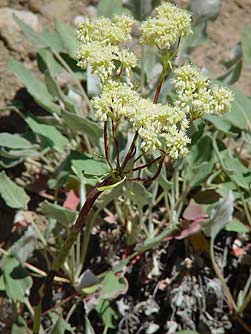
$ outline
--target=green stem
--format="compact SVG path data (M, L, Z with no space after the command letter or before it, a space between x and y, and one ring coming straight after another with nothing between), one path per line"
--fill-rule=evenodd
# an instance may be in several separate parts
M210 255L213 267L215 272L223 287L224 292L226 296L230 307L232 307L235 312L237 311L237 306L227 285L224 278L222 273L217 264L214 253L214 244L215 238L211 238L210 245Z
M66 257L75 241L76 241L77 237L83 228L86 223L86 220L96 200L103 191L97 190L101 187L106 186L112 184L112 177L110 176L102 182L96 186L89 194L80 212L75 224L71 228L70 232L60 252L54 261L50 270L46 278L42 284L37 294L35 302L34 315L33 334L39 334L41 315L41 305L42 299L46 296L47 292L50 288L54 278L57 273L63 264Z

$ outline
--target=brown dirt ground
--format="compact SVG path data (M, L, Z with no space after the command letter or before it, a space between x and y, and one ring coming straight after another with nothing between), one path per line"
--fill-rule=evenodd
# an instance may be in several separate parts
M244 23L251 24L251 0L223 0L223 5L219 16L215 22L210 22L208 27L209 41L207 44L199 47L192 53L192 61L201 67L206 67L213 76L217 77L225 72L224 66L219 62L223 59L227 59L231 50L240 39L242 29ZM96 0L24 0L0 0L0 7L8 7L16 9L25 9L34 12L39 18L40 23L42 27L53 27L53 18L56 17L71 25L74 17L78 15L85 15L87 6L99 2ZM21 51L10 50L0 35L0 107L2 107L15 96L16 91L21 85L14 76L8 69L7 62L11 55L17 59L25 61L30 68L35 67L34 54L32 47L23 35L24 46ZM242 71L241 76L236 86L246 94L251 95L251 66L245 65ZM181 0L174 0L178 3Z
M223 3L220 14L215 22L210 22L208 28L209 43L199 47L193 52L192 57L194 62L199 66L208 68L209 72L215 77L218 77L226 71L224 66L220 63L223 59L228 60L231 49L240 41L241 36L241 32L244 24L251 25L251 0L223 0ZM241 76L235 86L247 95L251 95L251 66L244 65L242 71ZM250 32L250 44L251 42L251 30Z

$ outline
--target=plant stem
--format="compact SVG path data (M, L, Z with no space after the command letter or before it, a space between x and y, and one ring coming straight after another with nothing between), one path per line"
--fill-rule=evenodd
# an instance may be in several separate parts
M137 171L145 168L150 166L161 159L162 156L160 156L155 159L150 161L143 165L141 165L132 169L132 171Z
M161 171L163 164L164 160L164 156L162 156L160 161L159 166L156 172L152 177L146 178L139 178L141 177L133 178L127 178L128 181L133 181L146 182L148 183L154 181L159 175Z
M168 69L169 59L169 54L167 51L167 53L163 58L163 65L162 70L159 81L154 98L154 99L153 103L157 104L158 102L159 97L162 86L163 83L165 78L167 69Z
M123 171L126 166L128 162L134 155L135 144L138 138L138 133L136 130L136 132L133 139L130 147L124 160L122 164L121 168Z
M111 170L113 169L110 159L109 154L109 148L108 131L108 121L105 121L104 124L104 142L105 154L106 160Z
M98 196L103 192L97 189L108 185L112 183L112 177L110 176L102 182L94 187L92 191L89 194L83 206L75 223L71 228L70 232L67 238L64 243L63 247L58 255L54 261L50 270L46 278L42 284L39 290L35 300L34 317L33 330L33 334L39 334L41 313L41 303L43 298L46 294L50 287L56 274L59 270L64 262L64 261L72 246L76 240L78 235L81 231L86 223L86 220Z
M210 245L210 255L213 267L215 272L223 287L224 292L227 298L229 306L236 312L237 310L237 306L227 285L224 278L222 273L217 264L214 254L214 244L215 238L211 238Z
M115 145L116 153L116 169L119 174L120 171L120 166L119 149L118 135L117 128L117 124L114 123L114 121L112 121L112 129L113 137Z

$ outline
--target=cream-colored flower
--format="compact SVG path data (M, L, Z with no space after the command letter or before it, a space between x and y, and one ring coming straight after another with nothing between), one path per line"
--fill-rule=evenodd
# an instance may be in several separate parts
M211 107L212 113L221 114L228 112L231 108L231 104L233 100L233 95L231 91L222 87L213 86L211 91L212 93L213 101L212 99Z
M119 121L123 116L127 118L131 121L135 115L137 110L138 102L140 98L136 91L129 87L127 84L116 81L108 81L103 85L101 93L99 97L94 98L93 105L95 109L95 113L97 118L102 121L106 120L108 116L113 120Z
M178 94L178 98L176 102L176 106L181 109L193 119L199 118L205 115L210 114L222 114L230 110L231 104L233 97L230 91L222 87L212 86L211 88L209 78L193 66L189 65L186 65L179 67L174 71L176 75L174 82L175 87Z
M164 3L156 9L157 14L156 17L148 19L148 20L142 23L140 28L142 33L141 42L150 45L156 45L160 49L170 49L180 38L188 35L191 31L191 15L185 10L181 9L176 6L169 3Z
M92 72L98 75L102 83L113 78L111 77L116 76L116 70L120 71L125 70L126 75L130 76L131 72L131 68L136 66L137 59L133 51L119 45L126 42L131 39L131 27L134 21L131 17L124 15L114 17L114 22L107 18L99 18L93 21L87 18L78 28L77 37L81 42L77 57L78 61L77 65L84 69L90 66Z
M118 45L118 44L127 42L127 41L131 40L131 28L134 22L134 21L131 17L124 15L119 16L115 16L113 23L109 18L103 18L103 17L92 20L88 18L82 23L79 26L77 33L77 38L82 42L94 41L98 41L106 44L106 43L114 45Z

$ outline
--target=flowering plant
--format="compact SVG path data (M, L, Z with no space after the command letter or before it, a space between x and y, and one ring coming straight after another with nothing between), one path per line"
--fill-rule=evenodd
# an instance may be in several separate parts
M229 90L212 84L207 76L191 65L177 66L175 60L181 39L191 33L191 18L188 12L168 3L163 3L156 11L155 15L139 25L141 33L140 43L151 46L158 49L162 60L162 69L155 93L153 97L144 96L137 87L133 74L133 70L137 65L137 56L126 44L132 39L131 34L132 25L136 24L135 20L126 15L115 16L113 20L106 18L99 18L94 20L86 19L78 28L77 37L81 44L77 56L78 66L84 69L88 69L99 78L100 88L100 94L91 101L95 116L103 125L104 156L110 169L109 175L102 180L88 195L76 221L72 227L60 253L55 260L47 277L40 288L35 303L34 334L39 334L41 311L41 302L55 275L61 267L69 251L85 224L90 211L99 195L104 191L115 187L123 182L152 182L159 176L161 169L167 158L173 161L181 158L188 152L190 140L188 133L189 127L194 120L210 114L220 115L229 111L233 97ZM159 98L163 83L167 76L171 77L176 99L168 104L159 104ZM134 136L124 151L120 150L119 133L121 129L129 129ZM139 174L150 166L158 164L156 171L151 177L143 177ZM115 162L112 161L111 142L115 144ZM163 238L170 235L174 230L176 226L164 232ZM146 157L148 162L140 164L141 157ZM88 234L85 238L85 251L89 240ZM144 252L150 245L142 247L140 251ZM90 228L85 228L90 234Z

